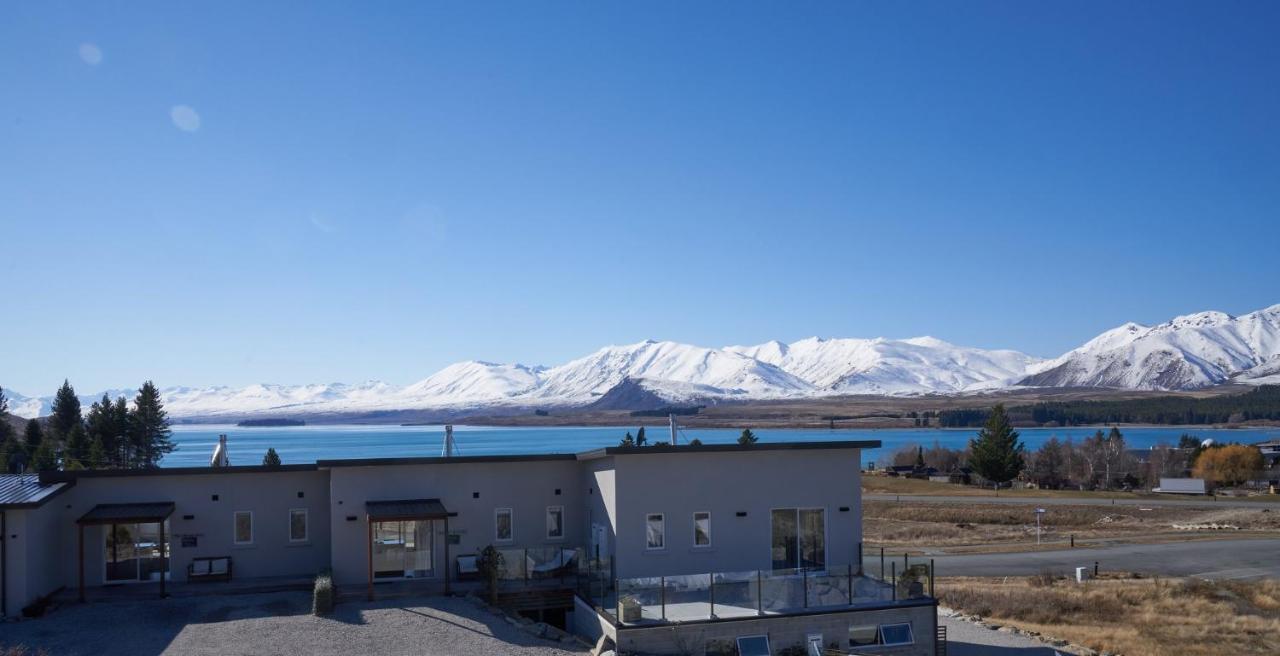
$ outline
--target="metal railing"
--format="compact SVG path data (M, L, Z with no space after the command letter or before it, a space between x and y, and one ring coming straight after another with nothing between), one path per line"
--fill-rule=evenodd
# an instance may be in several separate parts
M590 561L579 580L578 594L606 615L610 621L623 624L680 622L789 614L824 609L878 605L929 596L933 589L931 564L908 564L901 574L896 562L888 563L891 576L887 579L870 576L854 565L831 567L741 571L657 577L611 578L608 563Z

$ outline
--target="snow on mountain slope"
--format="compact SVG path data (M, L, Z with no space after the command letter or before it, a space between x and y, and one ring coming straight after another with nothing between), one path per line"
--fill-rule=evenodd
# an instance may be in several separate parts
M498 364L476 361L466 361L451 365L423 380L403 388L396 396L401 400L429 405L417 405L408 407L428 407L432 404L454 404L496 400L511 397L529 390L538 384L544 367L529 367L519 364Z
M749 396L753 398L772 398L806 393L813 389L810 384L771 365L738 353L671 342L645 341L637 344L605 347L592 354L546 371L542 382L531 394L531 398L572 404L590 402L627 378L644 379L650 388L659 380L717 390L723 396Z
M1177 317L1168 322L1150 327L1130 323L1105 332L1082 346L1034 369L1020 384L1035 386L1082 386L1164 390L1192 389L1220 383L1280 356L1280 305L1236 317L1220 312L1204 312ZM1240 376L1243 381L1257 380L1261 377Z
M939 392L955 392L999 386L1024 375L1029 367L1041 361L1033 357L1013 351L988 350L960 347L932 337L919 337L905 340L869 339L826 339L814 337L787 344L772 342L750 347L730 347L726 350L757 358L810 383L823 394L897 394Z

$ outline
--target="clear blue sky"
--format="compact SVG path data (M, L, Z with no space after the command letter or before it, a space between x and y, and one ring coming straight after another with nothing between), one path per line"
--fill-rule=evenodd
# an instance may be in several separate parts
M419 379L460 358L555 364L605 345L656 337L713 346L812 336L905 337L928 333L957 343L1053 356L1122 321L1156 322L1204 308L1240 313L1280 302L1280 2L997 3L447 3L5 3L0 9L0 276L7 294L0 330L0 386L46 395L66 376L84 393L154 378L160 386Z

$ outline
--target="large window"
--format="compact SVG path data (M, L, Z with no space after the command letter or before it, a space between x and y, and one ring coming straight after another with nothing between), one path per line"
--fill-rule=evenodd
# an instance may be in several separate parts
M693 530L694 536L693 547L709 547L711 544L711 512L695 512L693 515Z
M372 564L375 578L415 578L430 577L434 575L433 547L434 543L434 522L429 520L397 521L373 522Z
M878 625L872 624L851 626L849 630L849 646L852 647L877 645L882 646L895 646L910 645L914 643L912 627L910 623L898 623Z
M308 538L308 511L305 509L293 509L289 511L289 538L290 542L305 542Z
M739 656L771 656L771 650L770 643L767 635L756 635L754 636L741 636L736 639Z
M497 508L495 511L495 540L499 542L510 542L514 540L513 529L513 511L509 508Z
M546 525L546 537L549 539L561 539L564 537L563 510L563 506L552 506L547 508Z
M163 544L160 539L160 525L156 523L132 524L116 524L105 527L105 565L104 578L105 582L150 581L159 580L160 576L168 577L169 533L166 521Z
M813 569L821 569L825 567L825 510L821 508L801 509L790 508L772 510L772 560L774 569L808 568Z
M254 540L253 529L253 515L252 511L237 511L234 513L233 526L234 543L238 545L245 545L252 544Z
M646 515L646 548L650 550L665 549L665 522L664 515L660 513L652 513Z

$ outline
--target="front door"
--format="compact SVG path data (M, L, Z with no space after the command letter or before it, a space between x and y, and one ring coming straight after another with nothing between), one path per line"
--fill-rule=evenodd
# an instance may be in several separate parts
M375 578L418 578L434 576L433 556L434 534L434 522L429 520L375 522L372 550Z
M164 543L160 541L160 523L116 524L103 526L105 533L105 554L104 583L116 583L159 580L162 575L168 578L169 552L167 522Z

